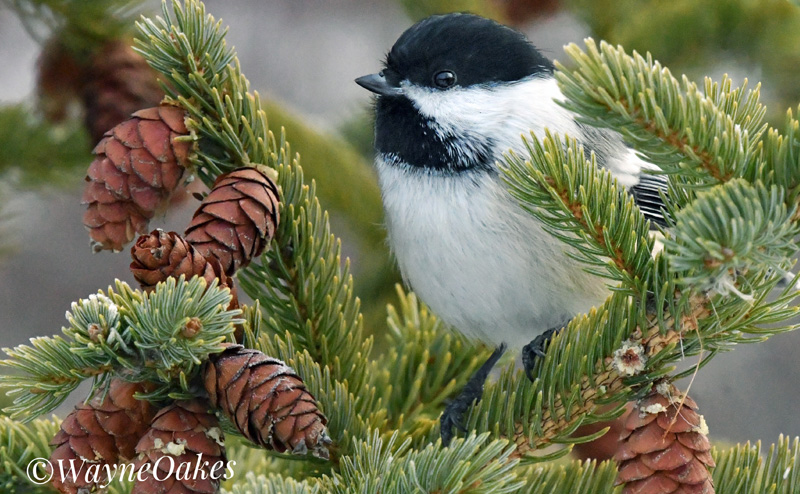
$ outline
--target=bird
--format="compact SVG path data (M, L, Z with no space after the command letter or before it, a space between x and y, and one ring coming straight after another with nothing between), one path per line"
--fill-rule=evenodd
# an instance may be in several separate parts
M666 177L648 172L658 168L640 158L615 131L589 126L558 102L565 100L554 78L554 65L522 33L492 20L464 12L427 17L405 30L388 52L380 72L356 78L356 83L374 94L374 131L375 165L383 203L389 245L405 282L439 318L463 334L494 346L494 352L469 380L459 396L447 405L440 419L442 443L448 444L468 407L480 398L487 376L508 347L522 349L522 361L529 378L551 335L574 317L605 301L610 292L605 280L586 271L569 256L571 248L544 230L543 223L522 209L503 184L501 166L508 152L526 155L522 136L544 135L545 129L575 138L624 187L654 226L666 224L659 191L666 189Z

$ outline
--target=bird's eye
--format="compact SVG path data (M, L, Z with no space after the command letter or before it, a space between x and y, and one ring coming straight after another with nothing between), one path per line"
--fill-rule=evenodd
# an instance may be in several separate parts
M456 76L453 72L448 70L444 70L436 73L433 78L433 81L436 86L440 88L448 88L452 86L456 83Z

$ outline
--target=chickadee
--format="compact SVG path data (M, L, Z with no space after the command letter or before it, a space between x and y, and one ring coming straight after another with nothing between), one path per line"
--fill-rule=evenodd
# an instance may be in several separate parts
M639 159L615 132L590 127L577 121L576 115L555 103L564 98L555 81L552 64L520 33L493 21L471 14L451 14L425 18L403 33L388 53L382 72L357 78L355 82L377 95L375 129L376 164L391 247L405 281L441 319L463 333L497 346L494 353L469 382L459 397L448 405L441 419L442 438L447 444L467 407L482 395L483 383L507 345L523 348L523 362L530 377L536 355L541 355L546 338L576 315L602 303L610 292L604 280L588 273L568 255L569 247L546 232L540 222L524 211L503 185L498 165L509 150L525 155L522 135L543 135L544 128L576 138L636 199L646 216L658 223L663 223L658 189L666 186L663 177L641 173L646 168L655 168Z

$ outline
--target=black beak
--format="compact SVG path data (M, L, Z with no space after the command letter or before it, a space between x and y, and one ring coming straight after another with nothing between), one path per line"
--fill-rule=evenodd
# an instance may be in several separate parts
M389 84L381 73L376 74L372 74L360 77L354 80L356 83L366 89L376 94L384 96L399 96L403 94L403 92L401 88Z

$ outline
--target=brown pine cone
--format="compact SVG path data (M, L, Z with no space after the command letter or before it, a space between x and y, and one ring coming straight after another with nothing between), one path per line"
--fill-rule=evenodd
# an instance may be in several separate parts
M225 414L245 437L264 448L281 452L290 451L296 454L305 454L310 450L315 457L328 458L327 445L331 443L325 427L327 420L318 408L314 398L296 373L282 361L269 357L258 351L244 348L240 345L230 345L223 353L211 356L204 372L204 381L211 403Z
M572 450L572 456L581 461L592 460L605 461L613 458L618 449L619 441L620 436L624 430L624 425L628 416L633 409L633 404L628 402L626 412L621 416L613 420L580 426L572 436L578 437L587 436L595 433L606 427L609 428L608 432L599 438L589 442L575 444ZM613 406L608 406L600 409L600 413L612 410Z
M194 493L213 494L218 492L220 481L226 474L227 460L225 454L223 433L214 414L208 411L209 407L205 400L196 399L189 401L178 401L159 410L150 427L135 447L139 457L135 463L135 471L144 473L141 480L137 479L130 494L190 494ZM168 455L172 460L158 460Z
M143 57L132 49L130 40L114 40L107 43L91 56L88 65L85 69L82 87L82 98L85 110L85 124L91 135L93 143L97 143L107 131L128 118L133 112L158 105L164 97L164 93L158 84L157 73L151 68Z
M213 188L202 202L185 233L185 238L206 257L212 256L218 258L227 274L231 275L239 268L247 265L255 257L262 253L273 237L279 221L278 204L278 189L271 179L255 168L245 167L220 176L216 181Z
M88 169L82 203L89 205L84 217L84 224L89 230L94 251L109 249L117 251L134 238L135 233L147 233L148 223L158 210L165 206L170 196L180 184L191 149L191 142L175 140L189 133L184 123L184 110L173 106L163 105L135 112L130 119L111 129L95 148L96 157Z
M233 280L225 274L216 258L205 258L185 240L175 232L165 232L157 228L149 234L140 236L131 249L133 262L129 265L134 277L145 291L151 291L155 289L156 285L170 277L178 278L182 275L189 279L196 275L204 278L209 284L215 280L219 279L219 286L230 288L232 297L231 307L238 307L236 290Z
M87 404L81 403L62 422L61 429L50 443L56 447L49 460L55 469L52 481L54 487L63 493L77 494L81 488L90 490L95 487L91 474L87 480L87 470L93 464L115 464L120 461L128 461L134 459L136 444L147 429L154 416L154 411L148 402L134 398L134 393L146 391L142 384L125 382L118 379L113 379L103 400L100 393ZM78 470L76 481L69 475L65 478L60 477L59 460L65 472L69 472L70 460L74 460L75 465ZM105 484L105 476L100 481Z
M504 3L505 16L510 25L518 26L522 26L534 19L540 18L552 15L561 8L561 0L506 0Z
M715 493L709 468L715 467L715 463L711 455L705 422L697 412L698 406L688 395L684 401L673 387L666 394L675 396L667 397L655 391L640 401L627 418L615 459L619 464L616 485L624 484L623 494L711 494Z
M67 48L61 34L52 37L44 45L37 61L36 93L38 106L48 120L55 122L62 122L71 112L71 107L77 108L77 95L82 91L83 79L83 66L73 53Z

